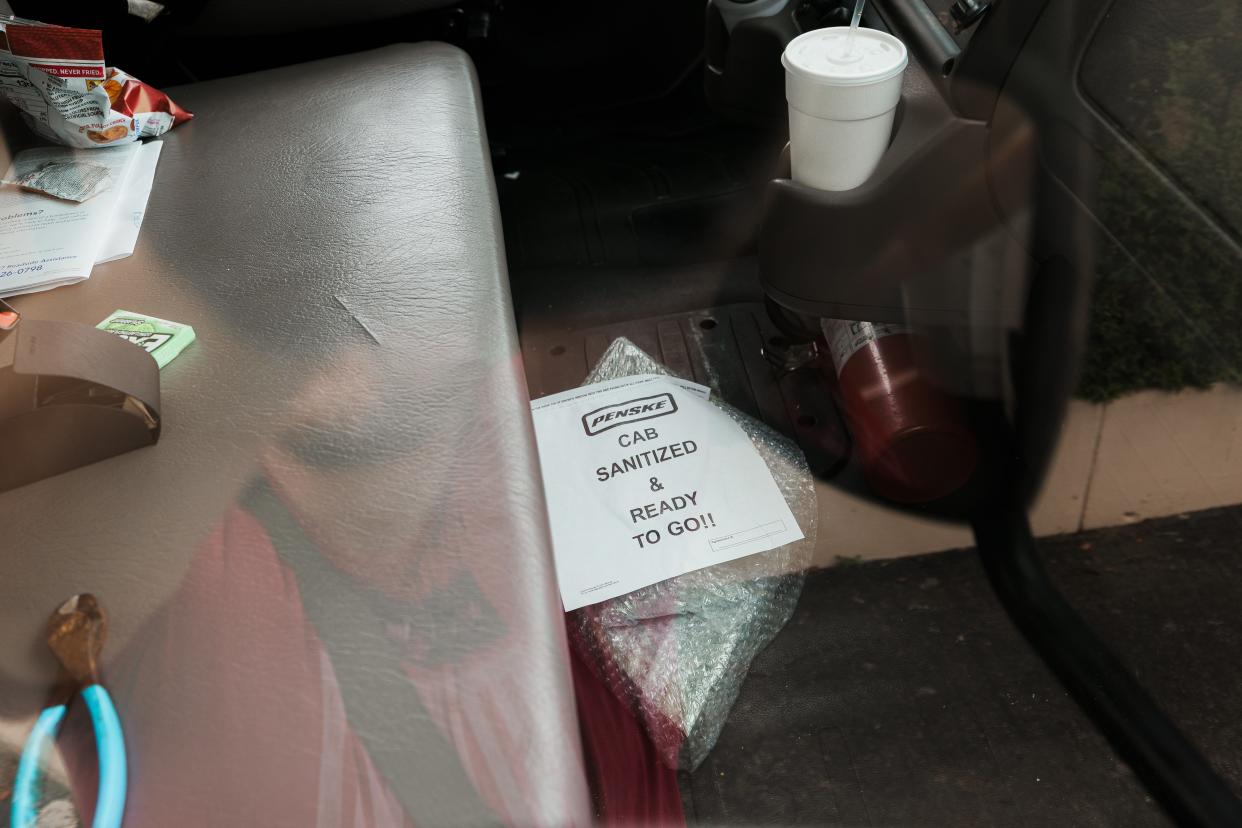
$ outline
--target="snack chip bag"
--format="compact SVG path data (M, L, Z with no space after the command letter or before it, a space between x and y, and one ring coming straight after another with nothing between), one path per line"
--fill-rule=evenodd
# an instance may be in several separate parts
M116 145L162 134L193 116L163 93L116 68L105 66L101 31L49 25L0 15L0 94L21 110L30 126L43 137L70 146L84 148Z

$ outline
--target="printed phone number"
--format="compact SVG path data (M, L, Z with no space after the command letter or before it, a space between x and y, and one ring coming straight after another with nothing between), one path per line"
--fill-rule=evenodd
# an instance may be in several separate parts
M33 265L15 268L15 269L0 271L0 278L2 278L42 271L45 265L40 264Z

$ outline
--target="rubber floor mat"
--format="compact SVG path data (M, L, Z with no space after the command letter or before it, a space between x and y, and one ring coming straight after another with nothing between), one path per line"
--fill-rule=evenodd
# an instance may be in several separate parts
M972 549L890 561L846 565L810 574L793 620L755 661L713 753L693 775L680 777L689 821L703 825L960 826L1167 826L1167 819L1008 621ZM1227 780L1242 791L1242 628L1237 608L1242 595L1241 506L1040 541L1041 554L1054 581Z
M783 361L773 364L787 349L787 344L770 320L762 303L728 306L607 325L574 332L525 332L522 339L525 366L532 399L579 386L613 340L621 336L629 339L678 376L707 385L725 401L796 440L803 449L813 474L826 478L840 469L848 459L849 439L835 407L825 372L814 362L789 370Z

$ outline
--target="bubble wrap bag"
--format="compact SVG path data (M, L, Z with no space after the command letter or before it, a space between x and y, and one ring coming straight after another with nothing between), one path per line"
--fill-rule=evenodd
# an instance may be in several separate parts
M753 659L787 623L797 603L814 548L817 514L812 478L802 452L793 441L713 396L712 401L743 427L766 464L805 536L802 541L685 574L568 614L572 644L618 697L630 707L649 733L663 761L674 769L695 770L714 746ZM631 342L621 337L612 344L583 384L642 374L668 374L667 370Z

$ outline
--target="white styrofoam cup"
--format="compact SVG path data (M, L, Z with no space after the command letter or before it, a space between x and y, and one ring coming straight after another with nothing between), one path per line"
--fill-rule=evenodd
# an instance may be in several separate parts
M781 59L786 71L786 94L789 107L790 144L793 180L824 190L849 190L864 183L877 166L889 142L908 55L903 43L891 34L860 27L849 42L849 27L836 27L810 31L789 42Z

